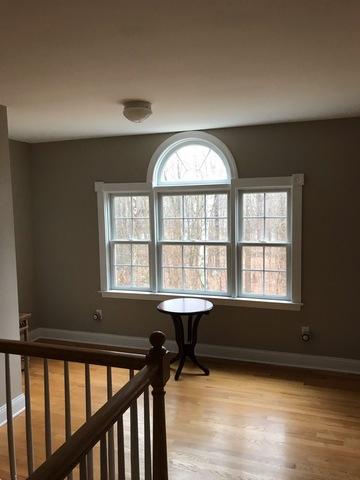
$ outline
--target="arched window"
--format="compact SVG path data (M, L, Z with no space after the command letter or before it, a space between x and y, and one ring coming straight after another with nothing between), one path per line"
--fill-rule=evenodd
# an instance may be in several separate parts
M213 184L230 184L232 178L237 178L237 172L236 165L229 149L217 138L209 134L202 132L191 132L178 134L171 137L161 145L155 152L150 163L148 173L147 181L155 186L190 185Z
M203 132L186 132L171 136L156 149L149 164L146 184L96 184L98 193L101 270L101 285L105 296L130 296L144 294L143 298L156 298L165 295L203 295L226 302L235 300L249 306L264 306L264 301L272 301L271 306L300 305L300 267L301 199L302 175L276 178L238 179L236 164L230 151L218 138Z

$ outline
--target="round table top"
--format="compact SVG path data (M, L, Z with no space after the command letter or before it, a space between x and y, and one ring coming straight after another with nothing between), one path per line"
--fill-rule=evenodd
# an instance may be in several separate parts
M204 299L194 298L177 298L175 299L170 299L162 302L156 307L160 312L172 314L173 313L181 315L185 314L189 315L203 312L205 313L211 311L214 305L211 302Z

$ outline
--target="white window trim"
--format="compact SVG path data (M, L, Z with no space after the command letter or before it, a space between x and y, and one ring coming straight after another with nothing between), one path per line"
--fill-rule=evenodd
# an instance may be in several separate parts
M302 218L302 187L304 183L304 174L296 174L288 177L276 177L245 179L233 179L230 185L194 185L167 187L154 187L149 183L122 184L95 182L98 202L99 240L101 293L103 297L110 298L152 300L161 300L174 297L200 297L209 299L218 305L227 305L258 308L288 310L300 310L302 305L301 300L301 240ZM158 235L157 194L164 192L175 192L208 191L210 190L229 191L230 197L230 238L231 264L229 292L231 296L164 292L159 291L158 278L157 241ZM287 188L291 190L292 227L292 254L291 259L292 265L291 300L283 300L263 298L236 297L237 287L237 238L239 215L237 202L238 190L255 189ZM109 197L110 193L148 194L150 198L150 226L151 232L150 253L150 281L152 291L124 290L111 290L109 243Z
M302 231L302 190L304 183L304 174L294 174L287 177L267 177L263 178L259 177L255 178L239 179L233 180L232 187L236 199L234 209L236 220L238 222L240 217L237 211L238 207L237 194L238 191L254 191L259 190L286 189L290 191L290 206L291 214L289 217L290 221L291 241L291 273L289 278L288 293L289 297L288 301L292 303L302 305L301 300L301 253ZM239 242L239 238L235 238L236 249ZM236 252L236 259L238 262L238 252ZM239 232L238 224L235 231ZM238 273L237 278L239 275L239 269L237 269Z

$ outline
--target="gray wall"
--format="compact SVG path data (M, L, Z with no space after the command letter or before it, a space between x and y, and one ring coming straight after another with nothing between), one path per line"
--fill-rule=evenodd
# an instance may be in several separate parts
M10 150L14 214L16 257L19 304L19 310L22 312L32 312L33 308L33 253L32 230L32 206L30 145L21 142L9 141Z
M359 317L355 302L358 284L358 273L355 266L359 259L357 236L355 232L359 205L358 196L360 119L296 123L215 130L211 132L227 144L236 159L240 177L288 175L294 173L305 173L303 228L303 310L298 312L218 306L211 315L202 322L200 335L201 341L207 343L356 358L360 358L359 343L360 338ZM139 336L147 336L153 329L162 329L172 337L172 330L168 318L156 312L156 302L112 299L104 299L96 292L99 288L99 263L96 197L94 191L94 181L117 182L145 182L148 164L154 150L168 135L162 134L47 143L31 145L34 240L34 307L35 319L41 326ZM298 340L301 325L310 325L314 333L314 340L306 346ZM102 323L93 322L90 315L95 308L103 308L104 318Z
M7 116L5 107L0 105L0 305L1 309L0 324L0 338L11 339L19 339L18 318L18 302L16 272L14 228L12 198L12 192L11 179L7 124ZM11 357L12 389L13 398L21 393L20 365L18 357ZM5 401L4 358L2 354L0 357L0 407Z

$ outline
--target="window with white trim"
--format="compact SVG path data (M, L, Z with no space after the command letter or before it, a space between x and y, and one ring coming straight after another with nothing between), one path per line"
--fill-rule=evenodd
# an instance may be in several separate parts
M223 299L222 303L232 303L279 308L292 304L301 305L301 202L303 175L299 174L287 177L246 179L238 177L235 161L226 146L215 137L201 131L173 135L159 147L151 159L146 184L105 184L97 181L99 221L101 289L105 296L135 296L142 292L152 298L163 295L191 295Z
M110 197L111 236L109 244L111 251L110 259L111 271L111 280L112 288L117 289L131 289L150 290L150 284L149 248L150 240L150 220L149 195L124 195L112 194Z
M291 262L289 262L291 249L291 238L289 228L288 206L290 202L288 190L273 190L265 191L261 189L252 191L239 191L240 230L238 247L240 256L239 281L239 296L249 296L257 298L269 298L288 299L290 294L289 279L291 275Z

